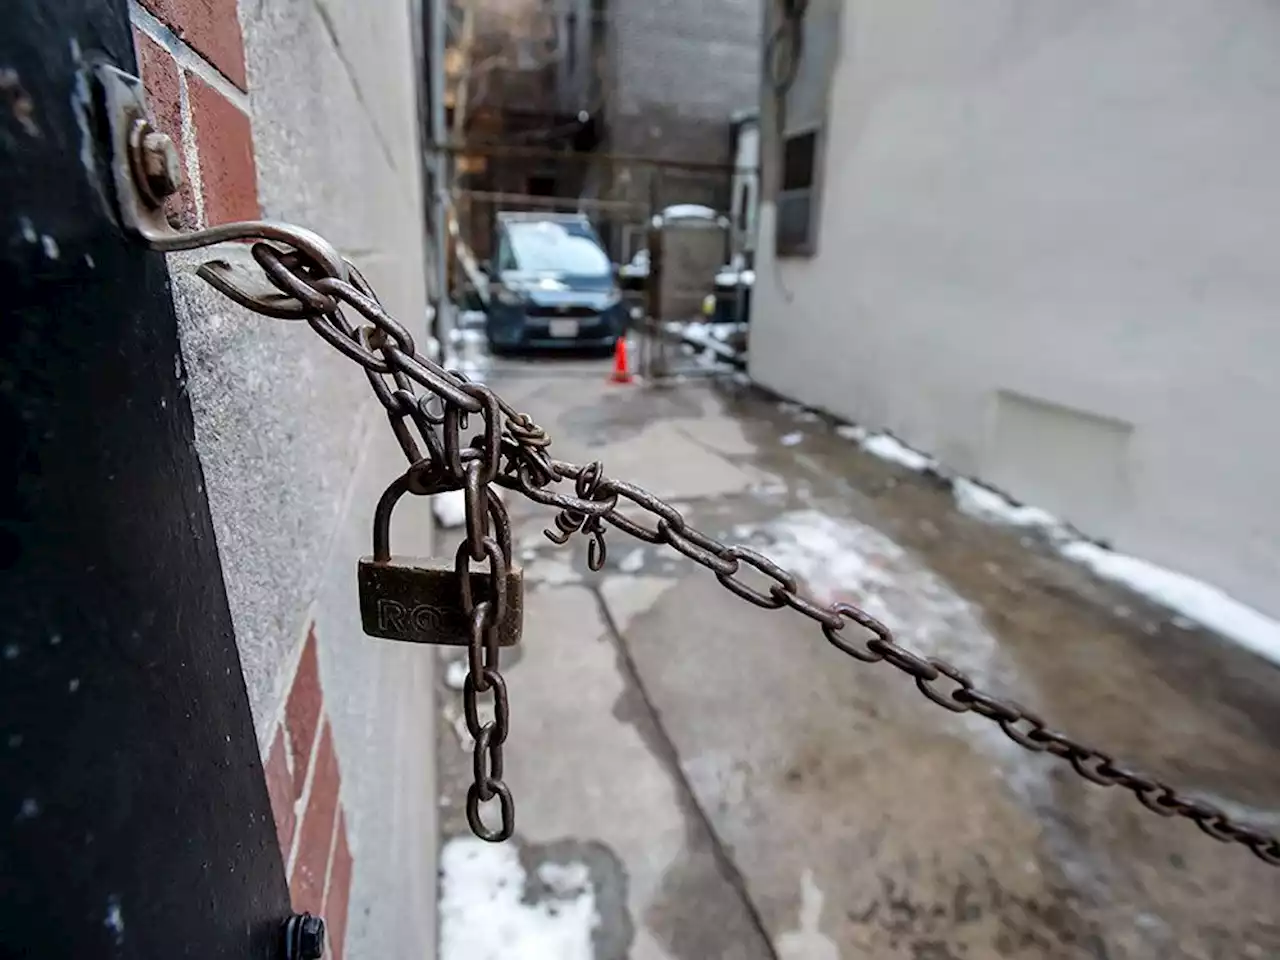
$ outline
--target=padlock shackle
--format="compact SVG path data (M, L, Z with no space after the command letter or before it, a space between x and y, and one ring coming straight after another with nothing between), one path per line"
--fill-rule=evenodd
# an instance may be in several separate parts
M393 511L400 498L409 490L411 474L407 473L399 477L388 486L381 496L375 508L373 538L373 557L376 562L385 563L391 560L390 541L390 522Z

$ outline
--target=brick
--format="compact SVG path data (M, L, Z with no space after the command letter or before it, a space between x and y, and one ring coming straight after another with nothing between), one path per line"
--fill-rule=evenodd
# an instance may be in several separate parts
M168 51L148 36L135 28L134 36L141 77L145 87L156 127L170 136L176 145L182 158L184 174L187 169L183 137L180 69ZM184 177L184 183L179 193L166 201L166 216L176 227L195 228L198 224L193 190L189 178Z
M237 220L256 219L259 215L256 171L251 126L248 116L195 74L188 74L186 80L200 163L205 218L208 225Z
M313 751L322 711L322 691L320 681L314 629L308 631L301 658L294 677L286 703L285 722L292 764L294 800L301 796Z
M282 726L277 731L272 743L264 769L272 810L276 825L279 844L283 859L288 861L296 820L292 780L286 756L285 732Z
M297 837L297 851L290 883L290 889L294 910L320 914L322 910L337 813L340 775L330 727L325 723L317 754L315 771L306 808Z
M350 851L345 822L345 814L340 808L334 850L322 914L326 924L327 956L342 960L347 919L353 866L353 859Z
M238 17L236 0L141 0L141 4L166 25L189 46L196 51L240 89L248 91L243 41Z

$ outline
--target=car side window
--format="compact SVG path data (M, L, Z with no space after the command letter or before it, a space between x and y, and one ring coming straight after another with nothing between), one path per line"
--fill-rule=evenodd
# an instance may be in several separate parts
M517 270L517 266L508 235L504 231L500 236L496 263L499 271Z

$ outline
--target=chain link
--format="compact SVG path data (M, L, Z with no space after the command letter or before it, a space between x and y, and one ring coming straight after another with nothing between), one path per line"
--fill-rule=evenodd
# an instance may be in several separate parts
M1033 711L979 689L966 673L940 658L924 656L897 643L890 628L849 603L821 604L801 593L796 577L753 548L725 544L689 525L677 508L638 486L606 477L599 462L583 466L551 459L546 451L551 442L544 430L487 388L417 353L410 332L386 312L359 271L333 253L317 259L311 252L317 238L295 228L273 225L251 249L269 281L287 298L265 297L236 287L222 275L200 272L222 292L263 315L306 321L326 342L363 367L408 461L407 488L417 494L460 488L465 496L466 533L455 557L464 610L469 618L468 671L462 691L466 726L473 739L473 780L466 799L467 822L478 837L498 842L511 836L515 807L503 777L503 747L510 729L507 688L498 666L498 626L505 612L507 575L512 563L510 522L494 484L558 511L547 537L563 545L575 532L590 536L589 563L598 570L605 562L605 531L610 526L647 543L667 546L711 571L722 586L747 602L765 609L788 608L817 623L831 646L866 664L886 663L912 678L923 697L952 713L975 713L996 724L1011 741L1029 751L1060 757L1090 783L1127 789L1148 809L1162 817L1185 817L1216 840L1241 844L1266 863L1280 867L1280 839L1235 820L1222 811L1145 774L1118 765L1111 756L1052 729ZM498 800L500 823L492 829L481 818L480 804ZM470 569L473 562L486 564L482 596ZM480 696L491 695L493 719L481 722ZM470 415L482 420L480 433L464 441ZM343 307L353 309L369 323L356 327L343 315ZM278 248L292 229L300 235L291 250ZM560 481L573 481L573 495L550 489ZM344 264L347 276L335 275L336 263Z
M466 537L457 549L455 567L460 586L463 612L469 615L468 670L463 689L464 718L473 742L473 781L468 790L465 813L470 827L479 838L496 842L509 838L514 828L514 807L509 790L503 781L503 746L508 735L510 720L506 684L499 670L499 636L497 626L505 617L507 602L507 575L511 565L511 527L498 495L483 481L487 466L482 460L472 460L464 467L465 513ZM490 828L481 817L480 804L496 798L500 799L500 825ZM474 561L487 563L485 596L477 600L471 565ZM480 694L492 693L493 719L481 723Z

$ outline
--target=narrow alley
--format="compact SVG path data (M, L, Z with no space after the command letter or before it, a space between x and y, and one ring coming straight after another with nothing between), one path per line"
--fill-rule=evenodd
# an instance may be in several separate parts
M462 814L471 754L458 702L466 658L447 650L440 678L441 956L447 960L508 956L584 958L903 958L937 960L1002 958L1271 957L1280 954L1279 879L1274 869L1180 821L1155 817L1124 790L1091 785L1059 759L1023 752L986 719L939 710L887 665L860 664L825 643L820 627L791 612L755 609L670 549L630 541L610 527L605 569L588 571L585 536L559 548L543 537L551 512L509 495L525 576L528 613L523 644L505 657L512 713L505 768L517 809L517 843L493 847L471 837ZM728 378L691 380L666 387L609 384L605 362L500 360L484 371L487 381L549 430L557 458L589 462L670 499L690 522L719 540L750 544L797 573L814 598L854 600L895 629L904 646L951 660L996 694L1014 697L1054 725L1265 829L1280 828L1280 671L1265 661L1094 576L1027 532L965 515L944 483L866 453L832 422Z

